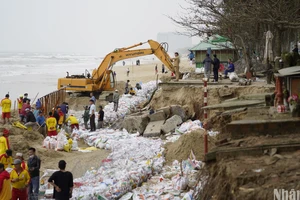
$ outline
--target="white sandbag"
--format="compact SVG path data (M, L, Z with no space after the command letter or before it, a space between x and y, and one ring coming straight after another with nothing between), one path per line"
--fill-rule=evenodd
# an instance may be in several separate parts
M99 143L98 143L97 147L101 149L104 149L106 145L104 145L106 144L101 142Z
M187 177L178 175L172 178L173 188L177 190L184 190L186 189L188 185L188 181Z
M72 147L71 150L74 151L78 151L79 147L78 149L78 143L76 139L73 139Z
M230 72L232 73L228 73L229 77L229 79L233 82L238 82L239 81L239 77L238 76L235 72Z

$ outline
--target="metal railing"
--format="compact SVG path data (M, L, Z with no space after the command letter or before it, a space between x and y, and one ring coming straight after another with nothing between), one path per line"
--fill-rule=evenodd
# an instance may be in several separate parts
M60 89L50 93L44 96L39 98L42 104L42 109L45 115L48 115L49 112L53 110L52 109L61 104L65 101L66 97L66 87Z

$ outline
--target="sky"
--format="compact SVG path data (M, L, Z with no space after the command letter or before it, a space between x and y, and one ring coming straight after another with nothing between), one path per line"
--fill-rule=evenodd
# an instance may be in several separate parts
M121 47L128 46L151 39L156 40L157 32L170 32L183 31L166 16L175 16L179 13L183 12L180 6L186 6L185 0L0 0L0 52L43 52L80 53L104 55L116 48Z

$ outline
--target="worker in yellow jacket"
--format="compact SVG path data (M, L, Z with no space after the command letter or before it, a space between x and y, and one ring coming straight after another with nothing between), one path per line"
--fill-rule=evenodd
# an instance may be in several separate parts
M11 100L9 98L9 94L6 94L5 98L4 99L3 98L1 102L2 110L2 116L4 125L6 122L6 118L9 123L9 120L11 116Z
M1 162L0 164L0 199L3 200L11 200L12 197L11 188L10 174L4 169L4 166Z
M18 99L17 97L18 106L18 110L19 112L17 113L21 114L21 110L23 105L23 97L21 94Z
M78 120L72 113L65 121L65 123L68 123L69 120L71 124L71 132L73 132L73 130L75 127L78 131L79 129L79 125Z
M56 136L57 134L56 128L57 124L57 121L55 117L54 118L52 112L49 112L49 117L46 119L47 133L48 136Z
M27 189L29 185L30 181L30 176L27 170L24 170L21 166L21 160L19 159L15 159L13 164L14 164L15 167L10 174L10 177L12 185L12 199L28 199L28 196Z
M0 132L0 155L5 154L7 149L8 149L8 146L6 138L3 136L3 132Z
M10 168L11 168L13 164L12 155L12 151L11 149L7 149L5 154L0 155L0 163L4 164L5 169L9 167Z

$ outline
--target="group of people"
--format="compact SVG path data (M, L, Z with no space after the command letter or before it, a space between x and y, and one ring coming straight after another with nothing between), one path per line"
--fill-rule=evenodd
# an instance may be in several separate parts
M219 71L221 64L219 59L218 59L216 54L213 55L214 57L213 61L212 59L211 59L209 54L206 54L206 58L203 60L204 68L204 75L208 80L209 81L211 70L211 65L213 65L213 68L214 78L213 82L218 82L219 75ZM228 73L233 72L234 72L234 65L231 59L228 59L228 67L226 67L224 72L225 78L225 79L228 78Z
M79 125L78 120L73 114L68 115L68 103L64 102L60 105L50 111L47 118L45 118L42 108L41 104L38 99L35 105L32 106L28 97L28 93L23 94L25 95L21 95L17 98L20 121L22 123L26 126L28 130L36 130L40 132L44 136L48 135L49 136L53 136L57 135L58 130L61 129L64 124L68 124L70 121L71 132L74 128L79 129ZM8 123L11 117L11 101L9 98L9 94L6 94L4 100L3 98L1 102L2 110L2 115L3 123Z
M90 131L92 132L96 130L96 123L95 121L97 112L96 111L96 99L93 93L90 93L90 95L89 106L85 106L85 110L83 116L82 116L84 120L85 129L88 129L88 122L90 122ZM104 114L103 108L100 104L99 106L98 117L97 129L103 128Z
M16 153L15 159L13 161L12 154L12 150L8 149L4 152L6 153L0 155L0 199L3 200L38 200L39 198L40 174L41 160L36 154L36 149L32 147L28 149L28 159L26 163L22 153ZM62 160L58 162L59 171L54 172L48 180L48 183L52 185L54 189L53 192L53 198L61 200L69 200L72 196L73 184L73 177L72 173L65 170L66 166L66 162Z
M0 199L3 200L18 200L16 199L25 200L30 199L34 200L38 200L39 190L39 182L41 161L37 155L36 157L36 149L32 147L28 149L28 155L29 157L26 163L24 159L22 153L16 153L15 159L13 161L12 154L12 149L6 149L4 153L0 155ZM0 144L0 149L3 150L3 143ZM7 172L10 171L10 173Z

